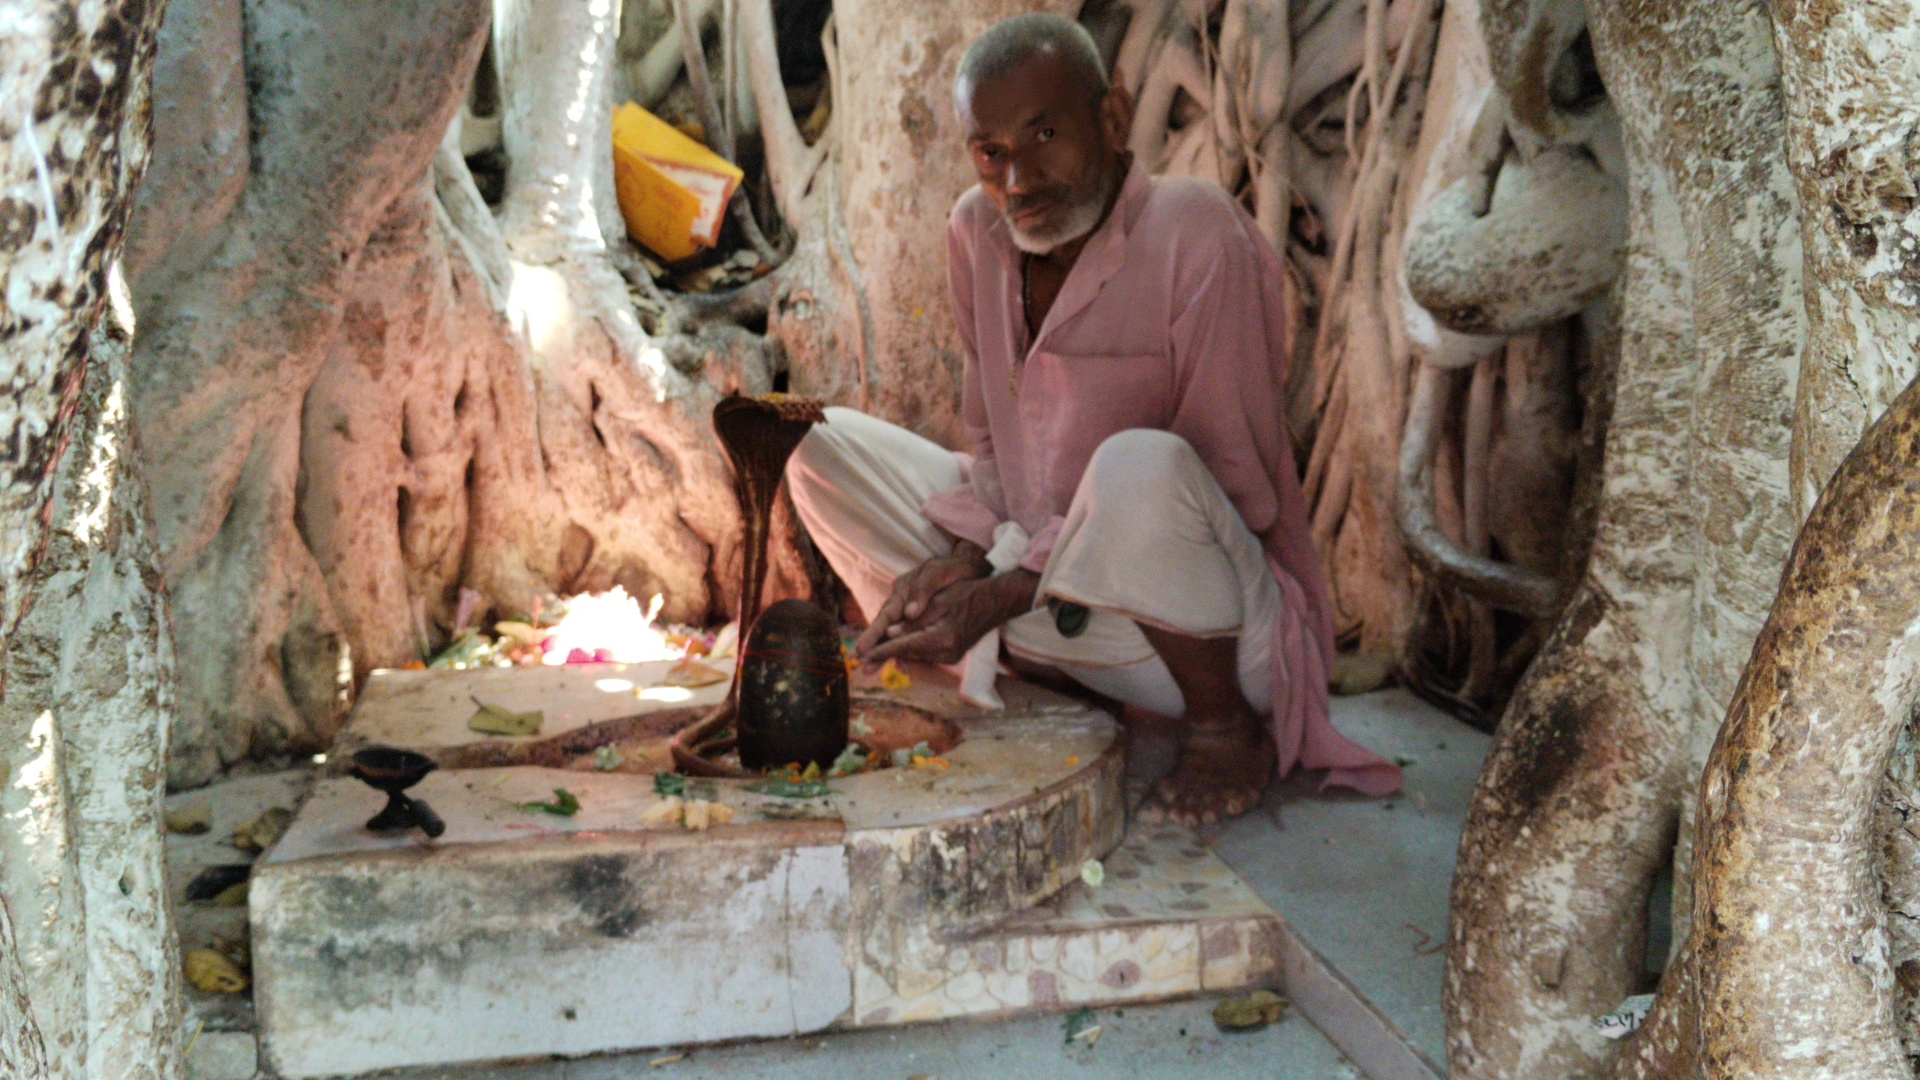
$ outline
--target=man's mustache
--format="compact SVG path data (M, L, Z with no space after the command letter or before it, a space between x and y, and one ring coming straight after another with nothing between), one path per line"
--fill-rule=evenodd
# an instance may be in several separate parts
M1006 211L1009 216L1015 216L1033 211L1050 210L1066 204L1071 200L1072 191L1062 188L1019 196L1008 197Z

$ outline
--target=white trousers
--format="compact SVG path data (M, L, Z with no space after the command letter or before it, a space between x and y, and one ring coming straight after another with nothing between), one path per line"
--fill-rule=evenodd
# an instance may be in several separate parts
M1269 713L1273 695L1274 636L1283 601L1261 546L1192 447L1178 436L1155 430L1130 430L1114 435L1097 450L1084 474L1041 578L1035 609L1001 627L1005 648L1022 659L1052 665L1096 692L1169 717L1185 714L1181 692L1135 622L1198 637L1237 636L1240 689L1257 712ZM926 518L921 509L931 497L966 482L961 458L927 439L854 410L829 407L827 424L816 426L793 455L786 474L793 503L804 526L869 619L881 608L898 576L953 549L953 539ZM1062 637L1044 603L1047 596L1084 605L1093 612L1082 634Z

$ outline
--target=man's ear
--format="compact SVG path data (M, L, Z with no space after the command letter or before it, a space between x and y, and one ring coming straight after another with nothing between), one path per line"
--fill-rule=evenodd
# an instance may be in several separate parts
M1133 97L1117 73L1110 89L1101 101L1100 109L1103 132L1108 143L1108 148L1116 153L1124 152L1128 147L1135 106Z

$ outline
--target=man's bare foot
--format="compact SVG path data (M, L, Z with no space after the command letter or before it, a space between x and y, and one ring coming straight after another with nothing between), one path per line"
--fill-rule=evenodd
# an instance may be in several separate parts
M1155 794L1144 809L1146 816L1193 826L1209 824L1248 812L1259 805L1275 766L1275 751L1262 719L1248 707L1219 717L1197 717L1190 720L1178 763L1172 773L1160 782Z

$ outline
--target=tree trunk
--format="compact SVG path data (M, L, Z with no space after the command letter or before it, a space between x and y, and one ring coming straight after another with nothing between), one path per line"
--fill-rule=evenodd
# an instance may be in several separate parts
M1913 1074L1897 1031L1882 882L1875 870L1874 809L1889 759L1920 698L1920 640L1912 631L1920 611L1915 536L1920 534L1920 384L1913 384L1868 432L1823 493L1797 542L1782 587L1707 766L1701 797L1696 875L1699 1033L1703 1075L1711 1077L1908 1077Z
M45 556L30 577L34 603L7 647L5 700L0 702L0 746L7 746L7 784L0 801L11 827L0 840L0 887L15 921L18 949L32 974L33 1011L44 1041L50 1077L161 1078L180 1075L180 963L168 913L161 819L173 695L174 659L138 460L137 436L126 409L127 335L121 325L102 326L95 336L69 451L60 463L51 517L54 530Z
M178 987L166 916L158 818L169 715L170 653L146 546L141 477L116 451L133 439L124 414L124 329L96 332L134 190L148 161L149 79L160 5L101 2L59 5L19 0L0 6L9 46L0 57L0 124L7 150L0 174L0 268L13 407L0 419L11 459L0 515L0 644L5 656L5 683L0 685L1 798L11 823L0 857L0 1072L19 1077L178 1076Z
M1794 524L1787 486L1787 407L1802 323L1794 196L1777 152L1785 117L1763 9L1749 4L1594 6L1593 52L1625 124L1632 209L1622 316L1625 336L1607 449L1598 546L1582 593L1517 693L1483 775L1462 843L1447 988L1451 1061L1457 1076L1598 1076L1615 1050L1589 1026L1635 988L1645 950L1645 905L1655 872L1676 859L1675 939L1684 940L1691 905L1686 882L1692 805L1703 756L1773 592ZM1514 54L1505 88L1520 130L1543 140L1568 125L1536 110L1553 79ZM1579 20L1553 9L1518 18L1522 5L1500 4L1487 27L1512 49L1535 36L1576 41ZM1635 1046L1620 1061L1622 1072L1666 1076L1676 1063ZM1655 1039L1675 1001L1665 997L1641 1042Z
M336 434L373 452L378 431L356 429L315 386L325 368L407 343L399 331L423 332L360 291L366 281L435 239L427 167L466 89L489 19L481 0L425 0L396 5L285 5L235 0L180 0L166 21L156 79L158 156L133 224L130 261L140 327L131 385L133 412L141 427L167 584L175 599L182 721L171 769L175 783L204 782L220 765L248 755L323 750L344 713L343 668L396 660L392 634L346 638L319 557L331 557L331 516L360 510L398 526L400 477L363 475L355 493L371 500L385 487L385 507L355 506L320 478L302 477L302 460L320 451L301 429L305 410L321 410ZM444 295L460 288L444 276L424 287ZM405 628L416 621L405 606L385 618ZM304 482L315 482L322 502L302 498ZM413 349L395 347L394 364L411 363ZM474 404L494 404L483 384ZM392 599L376 589L368 605ZM317 553L303 532L321 536ZM365 456L344 464L368 470Z

